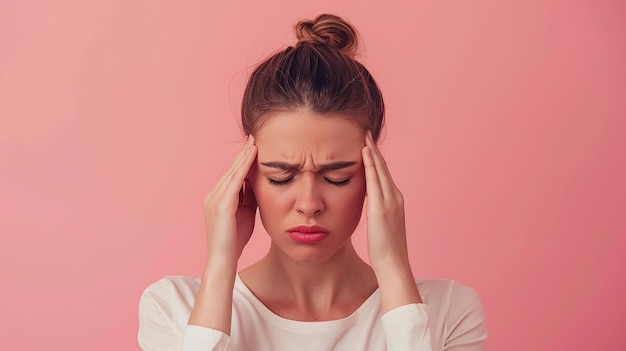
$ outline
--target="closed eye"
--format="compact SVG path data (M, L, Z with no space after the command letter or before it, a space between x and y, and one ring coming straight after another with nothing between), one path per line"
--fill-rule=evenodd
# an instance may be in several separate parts
M325 177L324 179L329 183L336 186L342 186L346 185L350 183L351 178L348 178L344 180L340 181L334 181L330 179Z
M273 185L285 185L289 183L293 180L293 176L286 179L280 180L273 179L271 178L267 178L269 183Z
M267 178L267 179L270 184L279 186L281 185L285 185L293 181L294 177L293 176L282 180L273 179L271 178ZM350 183L351 178L348 178L344 180L340 181L335 181L328 178L324 177L324 180L328 183L337 186L344 186Z

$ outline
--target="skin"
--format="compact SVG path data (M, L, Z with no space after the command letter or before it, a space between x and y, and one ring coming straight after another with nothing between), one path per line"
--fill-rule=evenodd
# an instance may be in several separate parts
M258 207L263 224L271 239L270 249L264 258L239 273L240 277L260 301L276 314L285 318L303 321L333 320L349 316L378 288L380 292L383 313L402 305L422 302L409 265L406 241L403 198L393 181L384 160L370 134L352 120L342 115L319 115L306 111L282 111L272 113L254 137L250 136L230 168L205 198L205 212L208 246L207 262L189 324L207 327L230 334L232 296L238 260L253 231L255 214ZM296 243L288 237L286 230L297 225L321 225L331 232L325 240L312 244ZM371 266L362 261L356 253L350 239L359 221L366 196L368 251Z

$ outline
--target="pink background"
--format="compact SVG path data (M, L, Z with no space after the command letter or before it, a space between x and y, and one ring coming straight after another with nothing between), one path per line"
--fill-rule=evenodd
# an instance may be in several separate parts
M382 147L396 181L406 197L412 263L416 276L453 278L478 290L485 304L489 331L488 350L625 350L626 268L626 1L421 1L416 3L379 1L266 2L50 1L1 1L0 7L0 350L136 350L138 298L146 285L169 274L199 275L204 259L202 200L240 147L239 103L249 68L279 47L294 43L291 28L297 19L329 11L349 18L359 29L366 43L363 59L381 85L388 105L388 127ZM268 242L259 230L240 261L245 266L261 256ZM362 227L355 235L356 246L365 253L366 241Z

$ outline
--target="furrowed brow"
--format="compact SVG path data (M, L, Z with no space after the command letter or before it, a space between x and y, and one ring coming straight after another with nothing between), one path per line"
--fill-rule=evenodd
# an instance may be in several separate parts
M261 162L260 164L265 166L267 167L279 169L284 170L296 170L300 168L300 166L298 165L285 163L283 162Z
M320 170L337 170L350 167L355 165L358 163L355 161L343 161L341 162L337 162L328 164L320 165Z
M294 170L299 170L302 166L295 164L291 164L283 162L261 162L260 164L267 167L274 168L287 171ZM319 170L337 170L350 167L355 165L358 163L355 161L340 161L342 162L337 162L326 164L318 166Z

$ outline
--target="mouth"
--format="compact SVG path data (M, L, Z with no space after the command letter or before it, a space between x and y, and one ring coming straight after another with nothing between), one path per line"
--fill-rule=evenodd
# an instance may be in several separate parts
M287 231L288 236L294 241L299 243L310 244L320 242L328 238L330 231L324 227L318 226L297 226L289 229Z

